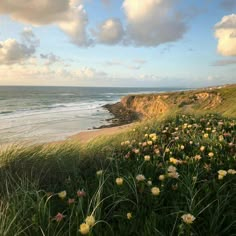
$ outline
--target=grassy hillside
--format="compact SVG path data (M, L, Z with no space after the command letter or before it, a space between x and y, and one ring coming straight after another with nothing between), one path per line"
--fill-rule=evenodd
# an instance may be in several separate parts
M128 236L142 235L146 236L155 235L234 235L236 231L236 137L236 120L215 115L208 115L203 116L179 115L161 122L157 121L146 122L127 132L113 137L102 137L82 146L77 143L70 142L52 146L12 147L0 153L0 235L41 235L56 236L97 235L101 236L122 235ZM226 97L231 93L230 89L220 95Z
M143 95L132 95L124 97L121 102L123 106L130 110L134 111L140 114L145 118L156 117L154 118L166 117L170 115L174 115L179 113L196 114L205 114L209 112L215 113L219 113L224 116L231 117L236 117L236 84L230 85L221 87L201 89L190 91L176 92L155 94Z

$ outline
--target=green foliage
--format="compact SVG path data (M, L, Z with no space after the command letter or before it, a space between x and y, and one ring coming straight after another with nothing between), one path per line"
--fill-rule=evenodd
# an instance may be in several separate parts
M235 120L209 114L203 116L179 115L161 122L151 121L138 125L128 132L109 138L99 138L83 146L70 142L63 144L26 147L13 147L1 152L0 179L0 235L43 235L54 236L69 235L74 236L88 233L88 235L122 235L129 236L142 235L146 236L155 235L233 235L236 230L236 124Z

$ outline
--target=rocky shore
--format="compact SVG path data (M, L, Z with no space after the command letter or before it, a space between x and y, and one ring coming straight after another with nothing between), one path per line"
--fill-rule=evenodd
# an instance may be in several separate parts
M114 117L106 120L111 124L101 126L99 127L95 127L95 129L107 128L112 127L119 126L132 123L136 121L140 120L140 114L129 109L125 108L121 102L118 102L114 104L107 104L103 106L106 109L111 113Z

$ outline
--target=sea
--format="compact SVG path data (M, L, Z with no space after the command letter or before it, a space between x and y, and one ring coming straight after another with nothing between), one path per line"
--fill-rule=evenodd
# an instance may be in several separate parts
M37 143L63 140L82 131L88 130L92 130L96 127L109 124L108 119L113 117L102 105L116 103L124 96L131 94L151 93L184 90L180 88L129 88L75 87L62 87L16 86L0 86L0 144L29 142L32 143Z

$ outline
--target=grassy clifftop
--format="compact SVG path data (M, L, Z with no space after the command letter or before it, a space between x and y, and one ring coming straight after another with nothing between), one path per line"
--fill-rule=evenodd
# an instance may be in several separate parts
M124 97L121 101L121 103L126 109L134 111L138 113L145 118L165 116L172 114L173 115L179 113L188 113L203 114L209 112L222 114L223 116L232 117L236 117L236 84L231 85L220 87L201 89L189 91L175 92L155 94L141 95L132 95Z

